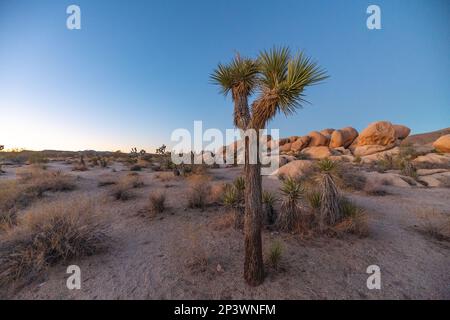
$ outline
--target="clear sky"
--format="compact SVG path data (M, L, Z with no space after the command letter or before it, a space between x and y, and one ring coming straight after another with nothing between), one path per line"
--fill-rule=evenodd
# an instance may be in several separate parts
M360 130L373 121L386 120L407 125L416 133L435 130L450 126L450 0L348 0L344 1L258 0L176 0L109 0L38 0L0 0L0 143L10 148L83 150L87 149L128 151L131 146L149 150L163 143L170 145L170 133L177 128L193 129L193 120L202 120L204 128L232 128L232 100L223 97L209 81L209 75L219 62L227 62L237 50L243 55L255 57L259 50L278 45L289 45L293 50L302 49L327 69L330 77L325 83L306 90L307 99L312 103L292 117L278 116L269 126L280 129L280 136L300 135L327 127L338 128L350 125ZM66 7L75 3L81 7L81 30L67 30L66 25ZM367 8L372 3L381 7L382 30L368 30L366 26Z

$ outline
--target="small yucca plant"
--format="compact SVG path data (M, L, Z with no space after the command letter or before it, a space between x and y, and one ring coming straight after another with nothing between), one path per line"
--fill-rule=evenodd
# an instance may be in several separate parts
M283 231L292 231L295 227L298 221L301 210L299 202L303 194L304 190L300 182L299 182L294 179L289 177L283 183L281 188L281 192L283 196L281 207L281 211L277 219L276 223L278 228Z
M279 269L282 256L283 252L283 247L280 241L274 241L271 245L269 249L268 257L268 261L267 261L270 266L276 270L278 270Z
M223 197L223 201L224 205L230 209L233 213L234 219L234 227L237 229L242 229L244 222L244 204L243 197L241 193L234 185L226 185Z
M334 173L337 169L337 163L332 160L328 158L325 158L318 161L317 166L321 173Z
M267 224L273 224L276 220L276 213L274 207L275 203L277 200L274 194L267 191L264 191L262 195L263 207L263 209L265 220Z
M316 190L309 192L306 195L307 200L311 208L316 210L320 209L321 203L321 193L318 191L314 191Z
M339 205L339 201L340 197L338 189L334 180L335 175L337 168L337 164L333 161L327 158L318 161L318 167L321 173L319 176L320 194L321 192L320 205L320 209L319 224L321 229L324 229L325 225L333 225L340 221L342 217L341 212Z
M243 194L243 193L245 190L245 181L243 177L238 177L234 180L233 184L235 188L236 188L238 192Z

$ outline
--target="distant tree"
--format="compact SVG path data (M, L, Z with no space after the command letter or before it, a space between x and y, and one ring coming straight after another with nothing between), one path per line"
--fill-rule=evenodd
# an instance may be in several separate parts
M165 154L166 150L166 146L163 144L162 146L156 149L156 153L159 154Z

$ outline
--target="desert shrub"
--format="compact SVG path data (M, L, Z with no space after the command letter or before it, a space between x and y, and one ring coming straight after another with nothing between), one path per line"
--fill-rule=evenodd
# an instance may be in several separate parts
M353 161L355 162L353 163L359 164L363 161L362 160L361 156L357 155L358 156L355 156Z
M155 174L155 178L163 182L165 182L173 180L176 178L173 172L159 172Z
M165 205L166 201L166 196L164 192L160 191L155 191L149 194L149 210L151 214L155 214L160 213L164 211L166 207Z
M215 183L211 184L210 193L210 202L213 203L219 204L223 203L223 198L225 190L227 187L226 183L220 182L219 183Z
M183 254L185 258L185 264L191 271L195 273L200 272L204 272L207 270L209 263L209 256L208 251L205 245L205 241L199 238L201 236L199 232L191 226L188 226L185 233L186 239L184 242L187 246L183 250Z
M18 179L11 181L0 181L0 229L11 226L15 224L16 216L17 211L25 208L31 204L34 200L43 196L45 192L50 192L69 191L74 189L76 185L73 177L66 175L59 171L48 171L40 169L35 166L30 169L25 169L17 172Z
M338 236L344 233L348 233L356 235L360 237L366 237L369 233L368 225L367 220L367 216L364 209L360 208L350 200L344 197L340 198L340 209L342 213L343 219L333 226L332 225L332 229Z
M189 186L187 194L188 202L188 208L199 208L203 210L207 204L207 202L210 190L209 178L205 176L201 175L192 175L189 179Z
M283 253L283 247L281 242L279 241L275 241L271 243L267 256L267 264L272 268L276 270L280 269L280 265Z
M244 177L240 177L242 176L238 177L234 180L233 184L237 191L241 194L243 194L245 190L245 181Z
M27 211L18 221L18 225L2 236L0 243L0 280L2 285L9 284L17 280L32 280L50 266L73 259L94 254L105 248L105 235L103 225L92 202L85 199L74 199L43 204Z
M140 165L136 164L135 164L130 167L130 171L141 171L142 167Z
M282 196L281 209L276 222L276 225L279 230L286 231L293 231L296 226L298 222L301 211L300 203L304 190L300 182L299 182L294 179L289 177L283 183L281 190Z
M274 194L267 191L263 191L262 197L263 211L264 222L270 225L276 222L277 216L274 206L277 200L275 195Z
M129 186L131 188L140 188L144 186L144 183L141 178L137 175L127 175L121 180L121 184L122 183Z
M401 173L406 176L416 179L418 178L417 170L415 166L410 161L406 160L401 162Z
M366 184L363 189L364 191L367 195L376 196L384 196L388 194L388 193L384 187L384 186L379 183L369 182L371 183L366 183Z
M28 162L31 164L44 164L49 162L49 161L43 154L39 153L32 153L28 158Z
M212 224L214 230L222 230L227 229L233 227L235 227L235 213L232 211L225 211L216 216Z
M377 171L382 172L386 172L384 171L398 169L399 165L399 163L398 158L390 154L385 154L383 155L378 157L378 159L376 162Z
M111 193L114 199L118 200L125 201L129 200L135 197L135 195L131 190L135 188L137 188L143 186L143 183L137 175L127 175L122 178L112 190Z
M349 168L348 169L339 171L338 176L337 183L344 189L358 191L363 189L366 183L366 178L364 175Z
M118 184L116 183L118 182L111 178L103 178L99 181L98 181L97 185L98 187L102 187L106 186Z
M440 241L450 241L450 215L443 212L439 212L434 209L429 210L427 209L422 209L422 212L420 212L420 221L417 226L419 232L428 237Z

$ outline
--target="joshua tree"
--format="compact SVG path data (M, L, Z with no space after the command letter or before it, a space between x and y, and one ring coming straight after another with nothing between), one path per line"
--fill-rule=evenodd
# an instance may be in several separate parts
M222 92L226 95L230 92L234 105L234 125L242 130L253 129L264 129L267 123L279 112L290 115L305 102L303 92L304 88L319 82L326 78L325 72L320 69L318 65L300 53L296 57L292 57L288 48L275 48L271 50L261 52L257 60L242 58L238 55L227 65L219 64L211 77L214 83L221 86ZM249 285L259 285L264 279L261 232L262 202L261 166L258 158L256 164L249 164L248 139L245 143L245 223L244 227L245 239L245 250L244 277ZM249 98L253 93L258 93L250 108L248 104Z
M166 146L163 144L162 146L156 149L156 154L163 154L161 155L165 154Z

